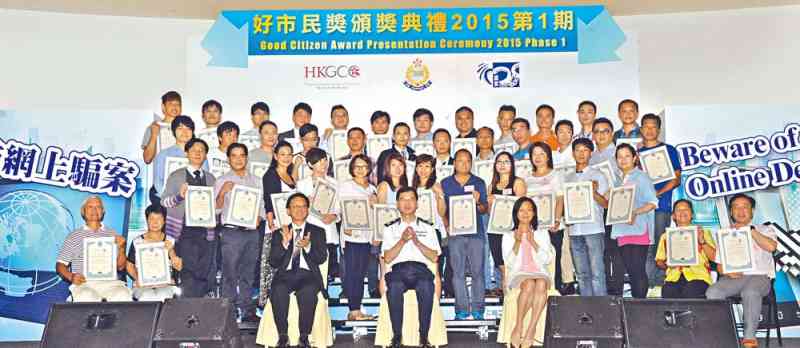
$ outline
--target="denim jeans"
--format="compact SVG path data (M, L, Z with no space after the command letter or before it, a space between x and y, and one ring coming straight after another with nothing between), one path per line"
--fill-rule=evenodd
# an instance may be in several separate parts
M648 252L646 266L646 271L650 286L659 286L663 284L665 279L665 271L655 266L655 258L660 239L666 228L669 227L671 220L671 212L665 212L655 211L654 232L654 239L649 247Z
M491 259L491 253L489 247L488 234L484 234L484 284L487 290L499 288L499 272L497 272L494 264ZM488 230L489 214L483 214L479 216L480 221L484 226L484 231ZM497 283L493 283L493 279L497 279Z
M581 296L603 296L607 295L604 259L604 254L605 238L603 233L598 233L589 235L575 236L570 237L572 255Z
M458 312L472 312L476 311L483 312L484 308L484 292L485 288L484 281L484 235L458 236L450 237L448 246L453 270L453 284L455 295L455 310ZM468 264L471 276L471 302L468 294L466 284L466 271Z

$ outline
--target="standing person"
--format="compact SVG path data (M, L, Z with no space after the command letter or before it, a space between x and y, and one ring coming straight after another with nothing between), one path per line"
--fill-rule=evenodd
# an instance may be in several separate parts
M459 138L475 138L477 135L477 131L474 127L474 112L470 107L466 106L462 106L456 110L455 115L455 123L458 133L456 137Z
M277 137L278 131L277 126L273 121L267 120L259 125L260 142L260 146L251 150L249 157L249 162L256 162L260 163L271 164L274 156L274 148L277 142Z
M527 188L524 180L516 176L513 156L507 152L500 152L496 157L494 161L492 181L489 187L489 193L487 201L490 208L493 204L495 199L495 195L500 195L522 197L526 194ZM496 295L501 296L506 286L507 281L502 248L503 234L488 234L488 242L491 256L495 266L500 270L500 280L498 290Z
M238 143L240 131L238 125L231 121L225 121L216 128L219 143L217 148L212 147L207 155L208 165L211 172L213 174L217 177L219 177L230 171L227 154L227 150L231 144Z
M539 142L543 142L549 146L550 146L551 150L556 149L558 146L556 135L553 129L555 115L555 111L553 107L547 104L543 104L538 106L535 113L538 130L535 134L531 136L531 143Z
M143 159L146 164L150 164L155 157L158 151L158 139L160 132L160 127L159 123L171 124L175 117L181 115L182 109L182 99L179 93L174 91L168 91L161 98L161 106L163 117L162 119L153 121L145 130L142 141L141 148L143 152Z
M620 139L629 139L640 138L642 137L638 123L639 110L637 101L629 99L625 99L618 104L618 116L622 124L622 127L614 133L613 140L615 144Z
M727 272L721 264L719 255L717 259L717 271L721 275L716 283L712 284L706 292L707 299L725 299L731 296L738 296L742 298L744 328L742 346L746 348L758 347L755 332L759 324L763 298L769 294L771 286L771 279L775 279L775 268L773 254L776 250L778 245L776 232L773 227L761 224L753 224L753 213L756 206L756 200L742 193L733 195L729 202L729 211L732 222L732 228L748 228L752 239L751 247L755 270L742 273Z
M531 146L530 137L531 139L529 122L523 118L516 118L512 123L512 136L517 145L517 150L514 154L514 160L529 160L530 156L530 148Z
M211 287L216 271L214 259L217 243L214 228L185 226L185 206L186 192L190 186L199 186L214 187L216 179L210 172L202 167L209 149L207 144L202 139L192 138L185 146L186 156L189 160L188 166L182 170L175 171L168 177L161 203L167 210L165 231L168 237L177 238L176 253L184 262L184 266L180 273L182 296L187 297L202 297L211 291Z
M658 200L651 180L648 175L636 167L638 157L635 149L630 144L619 144L616 149L616 158L618 166L622 173L622 185L628 185L635 186L635 194L632 218L629 223L616 224L612 226L611 238L617 240L624 265L630 278L632 296L636 298L645 298L648 290L648 281L645 267L648 249L654 240L654 215L653 211L657 206Z
M585 138L591 140L592 138L594 120L595 120L597 112L596 104L594 102L587 100L583 100L578 106L577 114L579 122L580 129L576 130L574 137L576 139L581 138Z
M326 128L321 138L320 148L333 155L333 147L334 145L331 137L334 131L345 131L348 129L349 121L349 115L347 109L342 104L339 104L332 106L330 115L332 128Z
M433 136L431 132L432 126L434 121L434 117L431 111L425 108L419 108L414 112L413 117L413 121L415 130L417 134L411 141L422 140L433 140Z
M311 122L312 113L312 109L310 105L304 102L300 102L293 107L292 115L293 129L280 133L278 137L278 141L290 139L298 140L302 137L299 133L302 126ZM295 149L296 152L300 149Z
M558 170L573 167L576 165L573 155L573 150L571 145L573 140L573 125L571 121L567 120L561 120L556 123L556 135L558 146L553 149L554 168Z
M258 228L254 229L229 224L225 214L222 214L220 220L222 227L219 228L221 239L223 284L222 289L222 296L231 299L241 312L241 321L254 322L259 320L255 313L256 307L250 296L251 291L254 286L260 245ZM218 214L226 211L232 202L231 192L236 184L256 189L263 193L262 180L251 174L247 168L248 150L245 145L238 143L232 143L227 150L228 160L231 170L219 178L215 184L216 207ZM263 202L258 201L258 226L263 221L264 213Z
M377 188L377 203L382 204L396 204L395 197L399 188L409 186L406 171L406 162L400 154L396 153L390 153L385 162L384 175Z
M588 181L592 182L592 208L594 212L594 220L590 222L568 225L568 232L574 265L581 296L607 296L606 276L604 267L605 231L603 210L608 206L607 195L610 187L605 177L598 170L588 166L594 147L592 141L586 138L577 138L572 143L573 155L576 162L575 170L565 177L564 183L575 183Z
M212 128L216 128L220 123L222 119L222 115L223 109L221 103L214 99L210 99L203 103L201 110L202 119L205 125L205 129Z
M399 122L393 128L393 141L394 145L381 153L376 163L377 173L377 179L379 180L384 177L385 161L391 153L400 153L405 161L415 161L416 157L414 150L408 146L410 137L410 128L407 123Z
M309 175L310 169L307 165L306 160L306 156L309 151L314 148L318 148L320 139L318 133L318 128L312 124L305 124L300 129L300 139L302 146L301 152L296 153L293 160L293 171L292 175L296 182L306 177Z
M474 320L482 320L484 312L484 250L485 232L483 224L476 221L475 234L453 236L449 237L449 245L454 273L453 284L456 297L456 320L465 320L471 315ZM465 149L461 149L455 153L454 174L442 180L441 184L445 200L448 203L445 208L444 217L445 224L448 224L449 210L450 197L470 194L474 197L476 204L475 217L488 213L488 209L486 189L486 185L484 181L470 172L472 167L472 158L470 152ZM472 281L471 288L471 302L467 293L466 278L467 265L468 265Z
M171 157L182 158L186 157L185 146L189 140L194 138L194 133L195 125L190 117L181 115L174 118L171 125L172 133L176 140L176 144L159 152L156 156L153 165L153 177L154 185L158 197L162 197L167 177L172 173L165 173L167 159ZM153 204L160 203L158 202L152 202Z
M451 156L451 136L448 130L441 128L436 130L433 134L434 149L436 153L435 158L437 166L453 165L453 159Z
M512 123L516 117L516 108L512 105L502 105L499 109L497 119L498 129L500 130L500 134L498 138L495 142L495 144L500 145L514 142L514 139L512 135Z
M174 277L170 277L172 281L171 286L157 287L144 287L139 283L136 262L137 248L145 244L162 242L167 252L171 268L178 272L182 271L183 261L176 253L174 248L175 244L175 240L164 232L166 212L165 208L159 205L151 205L146 208L145 213L147 225L147 231L134 239L129 247L126 268L127 273L134 281L133 297L139 301L162 301L175 296L176 290Z
M418 191L421 190L432 190L436 199L435 206L435 212L432 222L436 230L441 250L437 271L440 276L441 282L441 287L444 297L453 298L454 294L452 279L453 277L453 272L447 244L447 230L443 221L442 216L446 208L446 204L440 183L437 183L436 170L436 164L434 159L431 155L423 154L417 157L415 168L415 172L411 186Z
M478 134L476 138L476 145L478 149L476 161L483 160L492 160L494 156L494 132L491 128L487 127L482 127L478 130Z
M244 132L240 135L245 136L253 137L260 136L260 131L261 125L264 121L268 121L270 118L270 110L268 105L264 102L259 101L253 104L250 109L252 128Z
M370 122L372 134L377 135L382 135L387 134L389 129L391 125L391 116L385 111L378 110L372 113L370 118Z
M365 150L366 140L366 133L362 128L358 127L353 127L348 130L347 135L347 142L350 153L337 160L348 160L354 157L359 154L366 154L366 148Z

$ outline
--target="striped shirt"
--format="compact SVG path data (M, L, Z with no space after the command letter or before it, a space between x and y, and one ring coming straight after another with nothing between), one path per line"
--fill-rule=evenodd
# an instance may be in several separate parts
M101 224L100 228L96 230L92 230L86 225L73 231L66 237L57 257L57 262L70 267L70 271L74 273L83 274L83 242L85 238L108 237L114 237L119 235L116 231Z

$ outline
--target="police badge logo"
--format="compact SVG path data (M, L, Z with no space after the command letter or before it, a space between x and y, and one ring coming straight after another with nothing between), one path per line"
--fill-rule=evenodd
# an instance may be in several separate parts
M430 72L427 66L423 64L421 59L417 57L410 66L407 67L405 74L405 81L402 83L407 87L416 91L420 91L429 87L433 83L430 80Z

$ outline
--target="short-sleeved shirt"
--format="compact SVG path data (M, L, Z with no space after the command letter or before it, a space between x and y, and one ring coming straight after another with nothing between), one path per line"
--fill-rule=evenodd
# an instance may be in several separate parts
M148 124L148 125L145 129L143 136L141 145L141 149L145 149L149 143L151 135L151 131L150 124ZM159 119L156 117L155 121L162 122L166 122L163 118ZM173 137L173 143L174 141L174 135Z
M214 190L214 196L217 197L225 182L231 182L236 185L241 185L257 189L262 190L262 194L259 195L258 204L259 206L258 211L258 216L265 217L265 210L262 197L263 193L262 180L254 175L246 171L244 176L236 175L233 171L229 171L216 180ZM224 199L224 204L222 209L217 211L217 213L222 213L226 211L230 204L231 197L231 192L226 192ZM222 214L220 219L222 224L226 224L225 214Z
M615 181L608 184L612 187L616 187L621 175L616 161L615 154L615 148L613 145L609 145L603 150L596 149L593 152L590 159L589 164L591 166L597 165L607 161L609 162L614 172L614 176L612 179Z
M92 230L86 225L73 231L66 237L57 257L57 262L68 266L73 273L83 274L84 261L83 256L83 242L86 238L109 237L114 237L119 235L116 231L103 225L97 230Z
M160 194L163 192L166 179L171 173L165 173L166 160L170 157L182 158L186 158L186 154L183 148L177 145L173 145L163 150L158 152L153 162L153 184L156 190Z
M641 153L641 152L656 148L660 146L666 146L669 157L674 170L679 171L681 168L677 150L672 145L661 143L652 147L645 147L643 146L637 150ZM659 198L658 206L656 211L661 212L670 213L671 211L673 189L663 193ZM668 184L669 180L655 185L655 190L658 191Z
M587 132L584 131L582 127L581 126L579 134L577 133L573 136L573 140L581 139L582 138L592 140L592 135L593 135L591 131Z
M400 219L396 219L384 227L382 248L382 254L394 247L402 237L403 233L407 227L411 227L415 231L420 242L427 247L437 252L437 256L441 254L441 250L435 230L431 223L418 218L410 223L405 222ZM412 261L423 263L428 263L431 261L412 242L408 242L403 247L398 255L389 265L390 267L399 263Z
M494 143L495 146L500 145L502 145L510 143L515 143L515 142L510 132L509 134L502 136L504 135L499 136L497 140Z
M528 146L520 147L513 155L514 159L517 160L529 160L530 156L530 152L531 144L526 145Z
M338 186L337 194L338 198L363 198L367 199L376 193L376 189L374 185L370 184L366 187L360 185L351 179ZM349 236L344 233L341 234L342 241L350 243L369 243L371 240L372 233L368 233L363 231L358 231L360 232L353 236ZM371 221L373 217L367 217Z
M485 233L484 225L480 223L477 217L481 215L478 211L477 206L478 204L487 205L487 195L485 182L477 176L471 174L467 181L463 186L455 179L455 175L449 176L442 180L441 185L443 191L446 204L446 212L445 216L449 216L449 201L450 197L459 195L472 194L472 191L467 191L467 188L471 187L473 191L477 191L479 194L479 199L476 203L476 209L477 230L475 235L467 235L470 237L478 237L482 238Z
M555 134L551 134L550 136L544 136L537 134L531 136L531 143L539 142L543 142L549 146L551 150L555 151L555 150L558 146L557 138L556 138Z
M766 275L770 278L775 279L775 270L773 257L772 253L763 249L753 240L751 247L753 258L755 262L755 270L742 273L745 275ZM771 226L760 224L752 225L759 233L777 242L777 233L774 228ZM717 263L721 263L721 253L717 251L715 260Z
M569 226L569 236L580 236L596 234L605 232L605 226L604 221L603 208L592 198L594 213L594 221L587 223L582 223L574 224ZM602 195L606 195L609 189L608 182L604 175L597 170L589 167L580 172L573 172L565 177L564 183L574 183L586 181L596 181L598 184L597 192Z
M626 133L625 134L624 128L621 128L614 132L613 136L613 140L615 144L616 143L618 139L642 138L639 125L635 125L635 126L630 132Z
M251 150L249 152L248 158L248 162L255 162L269 164L273 161L273 154L269 154L265 151L259 147Z
M710 272L710 266L709 261L700 245L697 245L699 262L693 266L667 267L665 279L666 282L678 282L682 274L685 277L686 281L701 280L709 284L712 283ZM666 248L666 239L667 235L665 232L660 238L656 254L655 259L664 261L667 259ZM715 248L714 241L710 231L705 229L703 232L705 242Z
M222 152L219 148L211 148L207 155L207 161L209 170L214 176L218 178L222 176L229 171L230 171L230 167L226 153Z
M153 241L146 241L143 234L135 238L130 245L128 250L127 257L128 261L135 265L136 263L136 250L137 246L142 244L149 243L157 243ZM174 238L165 234L162 241L170 241L174 247L177 244ZM174 276L172 281L175 281Z
M650 211L646 213L635 217L633 225L622 223L613 225L611 236L612 239L617 239L620 247L627 244L644 245L648 245L654 243L654 211ZM622 185L631 185L636 187L634 197L633 209L637 209L648 203L657 204L658 202L652 182L648 175L639 169L634 169L622 179Z

